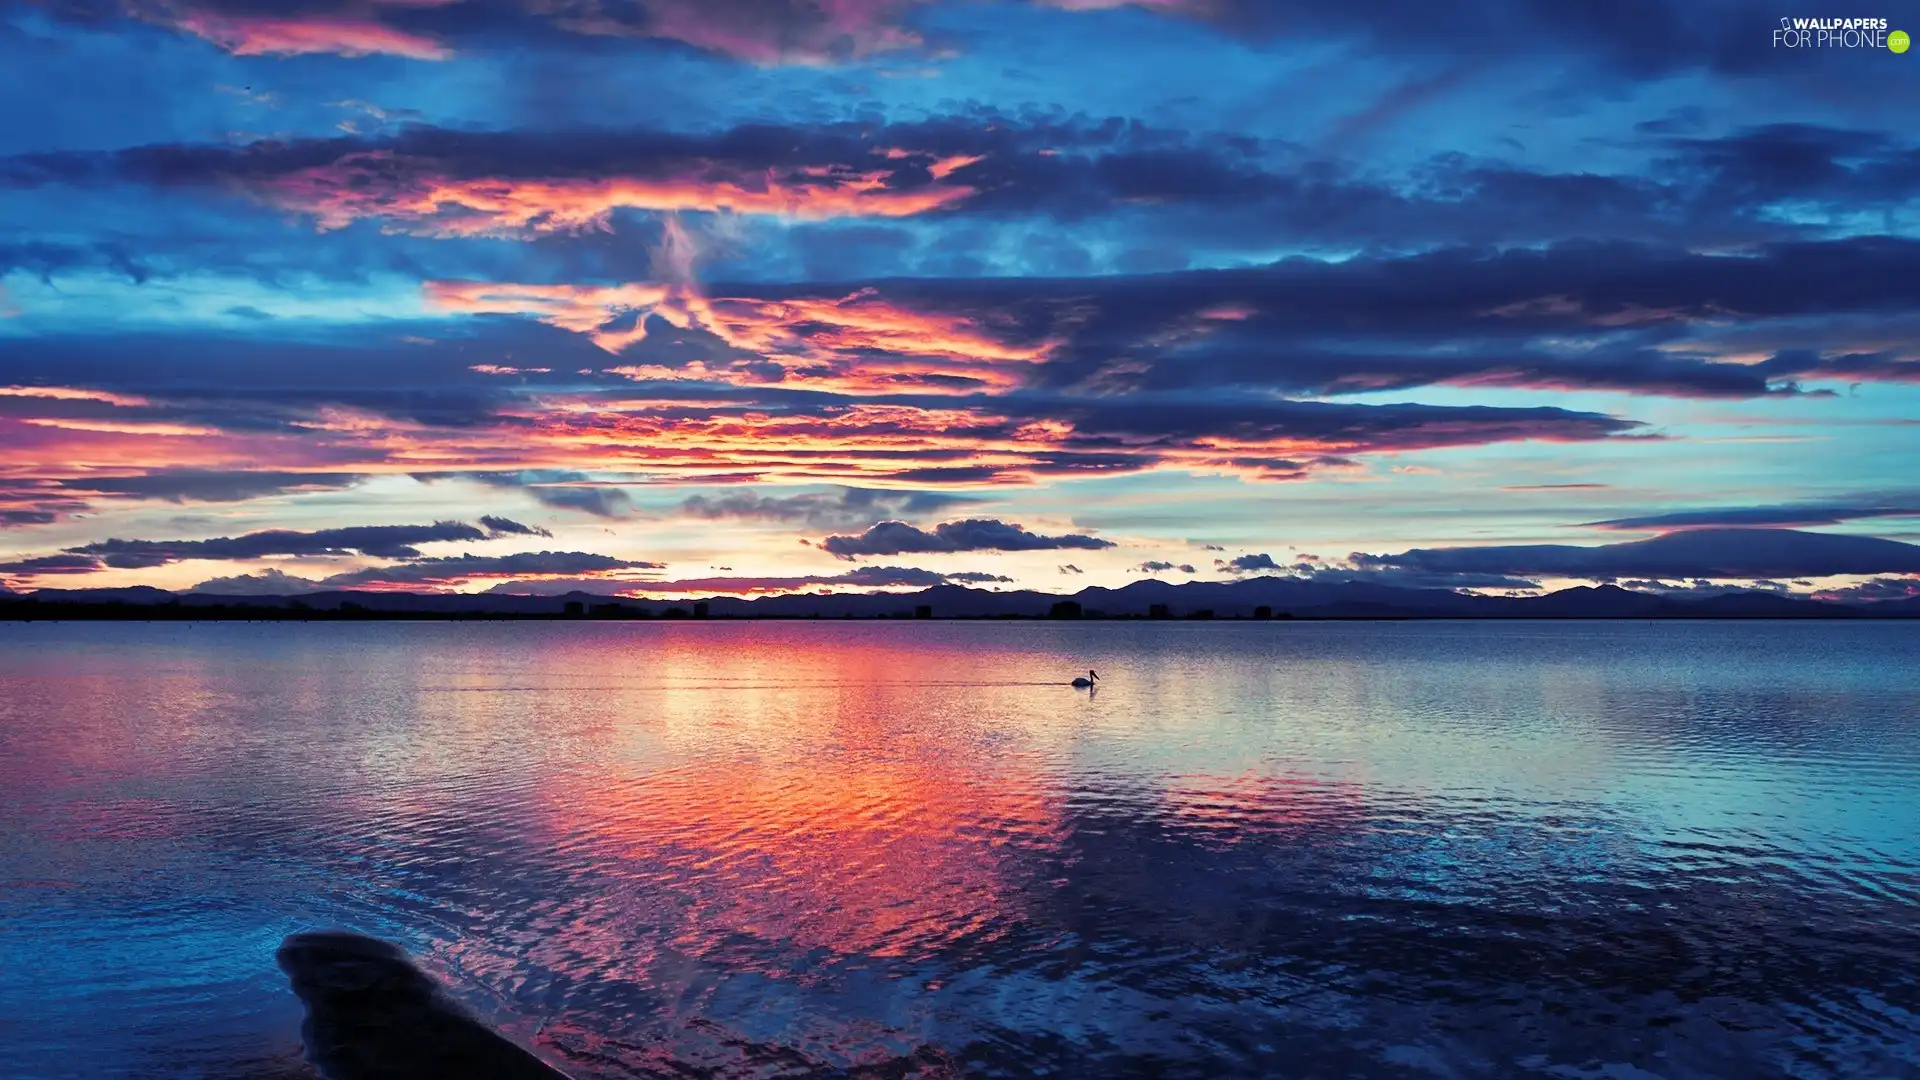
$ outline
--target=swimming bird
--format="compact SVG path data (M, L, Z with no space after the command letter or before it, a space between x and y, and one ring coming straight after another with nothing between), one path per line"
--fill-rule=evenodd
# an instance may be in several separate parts
M1086 677L1077 677L1071 682L1072 687L1088 688L1092 687L1098 679L1097 673L1090 669Z

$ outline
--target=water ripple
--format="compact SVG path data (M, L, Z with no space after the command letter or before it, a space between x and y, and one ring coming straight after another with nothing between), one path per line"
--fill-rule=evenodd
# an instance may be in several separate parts
M156 626L0 626L0 875L0 964L27 977L0 982L0 1075L280 1080L301 1075L295 1006L271 961L287 932L336 925L400 941L491 1023L581 1077L1726 1077L1920 1076L1920 627L1805 624L912 625L208 625L185 637ZM1091 664L1110 677L1094 696L1058 684ZM1002 676L915 682L904 671Z

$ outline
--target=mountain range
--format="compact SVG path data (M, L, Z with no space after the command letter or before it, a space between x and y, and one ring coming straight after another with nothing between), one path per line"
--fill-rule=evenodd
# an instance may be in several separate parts
M541 596L526 595L334 591L287 596L179 593L148 587L0 593L0 618L116 618L437 617L679 616L801 618L882 617L992 618L1089 617L1372 619L1474 618L1920 618L1920 598L1847 603L1740 590L1709 596L1658 595L1609 585L1571 588L1537 596L1504 597L1356 582L1327 583L1284 577L1258 577L1234 581L1174 583L1146 579L1117 589L1092 587L1069 594L938 586L913 593L796 594L747 598L718 595L701 600L614 599L582 593Z

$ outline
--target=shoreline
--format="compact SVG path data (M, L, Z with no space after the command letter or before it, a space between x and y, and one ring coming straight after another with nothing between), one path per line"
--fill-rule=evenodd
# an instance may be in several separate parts
M1762 615L1681 613L1673 614L1397 614L1393 615L1283 614L1266 617L1233 615L1205 616L1084 615L1073 619L1021 614L920 616L877 614L722 614L702 616L659 614L604 616L522 612L302 611L268 608L225 609L213 606L134 608L100 611L81 605L49 605L25 612L13 605L0 605L0 623L67 622L170 622L319 623L352 622L719 623L799 622L1001 622L1046 623L1261 624L1323 622L1822 622L1903 622L1920 618L1910 613L1878 615L1848 611L1816 614Z

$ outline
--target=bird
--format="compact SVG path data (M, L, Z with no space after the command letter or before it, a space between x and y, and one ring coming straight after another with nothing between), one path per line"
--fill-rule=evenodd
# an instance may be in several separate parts
M1071 682L1072 687L1087 688L1093 687L1098 678L1097 673L1090 669L1086 677L1077 677Z

